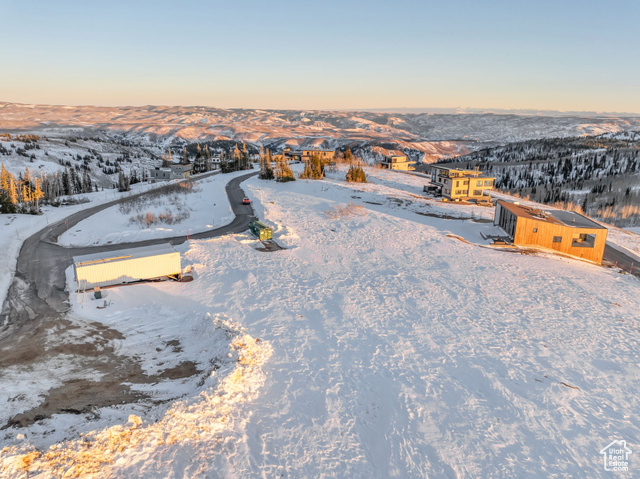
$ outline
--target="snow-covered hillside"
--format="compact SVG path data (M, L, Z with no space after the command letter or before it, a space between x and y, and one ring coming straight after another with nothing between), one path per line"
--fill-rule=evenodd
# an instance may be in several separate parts
M96 136L76 136L73 132L65 131L61 134L58 130L49 136L10 134L0 135L0 160L8 171L15 176L25 173L25 168L29 169L31 177L40 177L44 175L62 175L66 168L75 170L79 176L86 170L97 188L111 188L118 180L118 171L122 170L128 177L134 172L138 179L147 174L149 169L161 164L160 157L168 151L159 144L143 141L130 142L117 137L100 134Z
M379 112L224 109L205 107L179 107L157 106L117 107L30 105L0 102L0 132L34 132L42 135L71 134L82 137L99 135L120 136L137 143L142 141L167 145L177 139L191 141L232 140L261 145L307 144L331 148L376 145L395 143L404 150L425 153L429 162L441 157L464 153L486 145L538 138L563 137L623 132L640 128L640 117L615 117L593 114L588 116L507 114L503 113L452 114L432 113L389 113Z
M566 208L579 208L588 215L619 226L634 226L640 224L640 133L631 131L590 137L558 138L512 143L497 147L484 149L451 159L465 169L477 167L486 174L496 177L496 188L545 204L564 204Z
M183 264L191 267L195 281L108 289L111 306L102 310L72 294L72 321L102 323L121 332L125 339L113 340L122 355L139 355L145 365L158 360L157 344L177 338L186 346L180 357L203 365L222 350L229 350L233 359L199 385L187 380L179 386L183 396L162 407L144 408L130 405L99 411L99 419L57 416L26 428L2 430L0 468L3 476L58 477L67 469L83 477L408 477L512 478L517 477L612 477L603 469L600 451L613 440L624 439L634 452L638 449L640 393L638 358L640 281L617 270L544 254L521 254L488 248L479 233L492 231L491 209L433 202L422 197L420 177L367 168L370 184L347 184L341 171L322 181L270 182L252 178L244 184L259 217L274 228L274 238L285 250L264 253L250 233L182 244ZM31 405L35 397L22 398L14 382L4 376L0 381L14 385L9 395L2 386L0 396L13 413ZM234 332L206 354L199 354L201 342L223 325ZM36 372L22 369L11 374L27 385ZM632 455L627 478L640 470ZM171 383L155 385L163 392Z

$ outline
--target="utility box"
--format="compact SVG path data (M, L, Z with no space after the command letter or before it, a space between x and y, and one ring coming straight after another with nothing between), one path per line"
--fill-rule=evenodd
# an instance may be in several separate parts
M181 273L181 266L180 253L174 250L169 243L157 245L105 252L75 257L73 257L75 277L79 291L89 290L98 287L102 287L164 277L179 277Z
M272 239L272 229L261 223L257 221L253 221L249 223L249 227L253 234L257 237L262 241Z

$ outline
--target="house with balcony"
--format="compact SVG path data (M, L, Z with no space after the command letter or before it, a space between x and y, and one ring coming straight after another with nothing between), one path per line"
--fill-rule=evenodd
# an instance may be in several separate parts
M502 228L515 245L526 246L537 246L554 250L568 255L587 260L600 264L603 256L608 229L579 213L560 210L542 210L537 208L522 206L516 203L499 200L496 205L494 224Z
M384 168L395 170L408 171L415 170L416 162L411 162L406 155L385 155L382 161L380 161L380 165Z
M306 148L298 150L293 150L288 147L283 150L284 159L288 161L301 162L307 162L314 155L318 157L322 160L331 161L335 158L335 150L327 149ZM275 155L271 158L275 160L281 158L281 155Z
M435 189L438 194L452 201L470 200L486 200L494 188L495 177L483 175L479 170L470 170L453 168L445 166L431 166L431 187Z
M154 183L160 181L168 181L176 179L182 179L189 178L192 170L192 164L182 164L174 163L167 167L155 167L149 171L149 182Z

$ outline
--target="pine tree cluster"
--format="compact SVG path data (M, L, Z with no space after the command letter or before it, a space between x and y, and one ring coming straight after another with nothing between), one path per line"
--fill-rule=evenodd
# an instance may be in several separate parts
M365 173L361 165L357 164L358 165L351 165L346 175L346 182L356 182L365 183L367 182Z
M324 179L324 162L318 155L314 154L305 164L304 170L299 176L299 178L304 179Z
M272 157L268 148L265 153L260 152L260 169L259 178L266 180L272 180L275 178L273 169L271 166L272 161Z
M442 161L446 163L459 162L465 168L470 169L477 166L485 174L496 177L496 187L531 200L551 205L579 206L586 214L615 223L621 226L640 224L640 218L627 207L640 204L640 193L636 187L640 182L640 135L632 132L586 137L557 138L525 141L480 150L470 154Z

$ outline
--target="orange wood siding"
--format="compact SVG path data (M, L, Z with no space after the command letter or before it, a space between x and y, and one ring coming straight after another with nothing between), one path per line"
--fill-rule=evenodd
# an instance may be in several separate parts
M528 246L540 246L551 249L570 255L599 263L601 263L607 236L607 229L603 228L579 228L556 224L518 216L514 238L514 244ZM573 246L573 238L581 234L594 235L595 239L593 247L589 247ZM562 242L553 242L554 237L562 237ZM533 231L537 228L537 232Z

